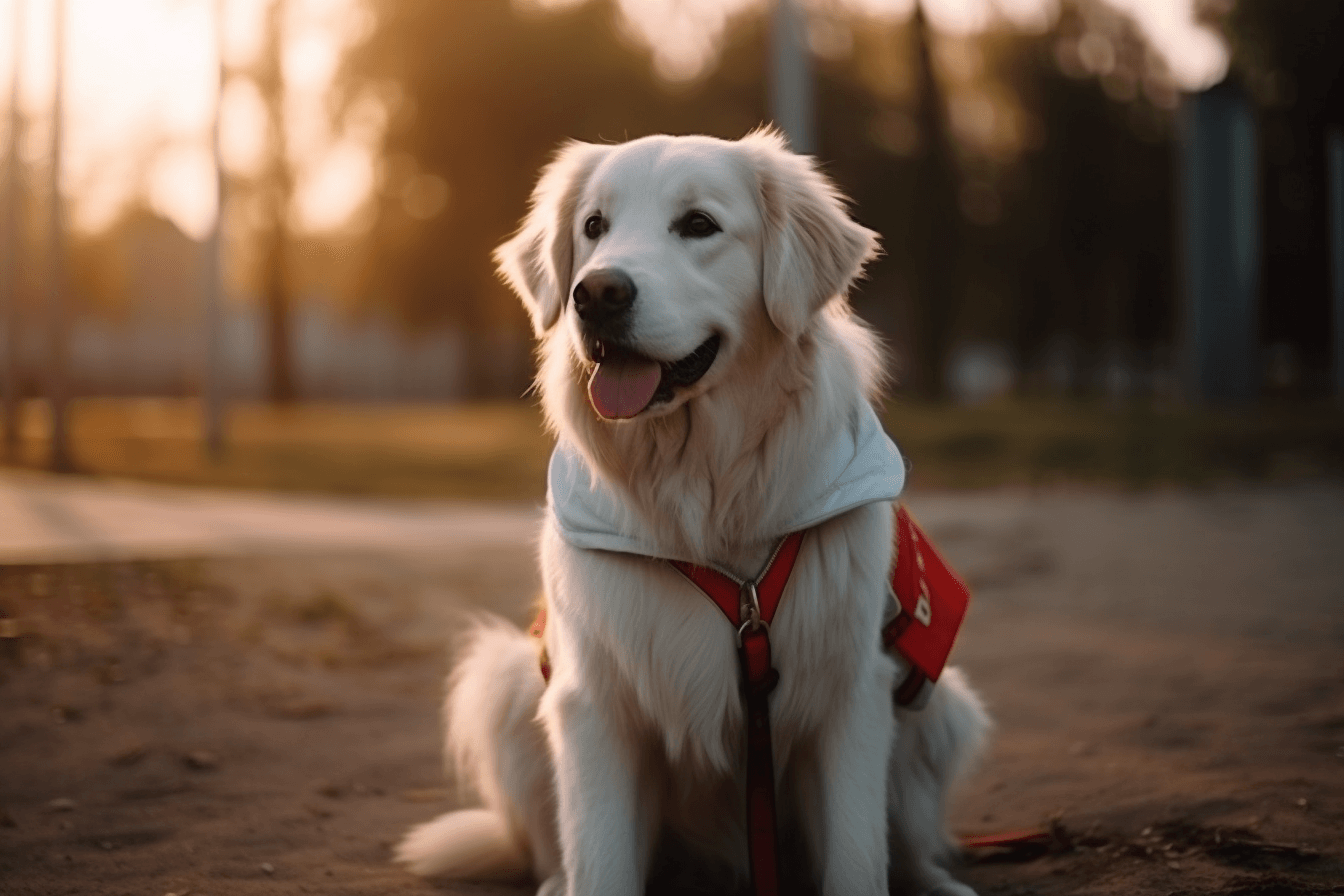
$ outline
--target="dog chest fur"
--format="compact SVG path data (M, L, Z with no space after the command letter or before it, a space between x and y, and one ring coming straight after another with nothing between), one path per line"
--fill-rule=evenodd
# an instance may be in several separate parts
M591 682L601 682L600 700L620 715L625 730L658 736L670 762L684 773L735 774L740 763L742 710L735 632L718 609L668 565L648 558L573 548L549 525L542 536L543 565L554 574L546 586L551 597L546 644L554 671L551 687L558 692L578 683L592 691ZM795 741L806 741L845 710L856 678L896 674L878 643L891 534L890 508L870 504L809 531L771 630L773 654L781 680L772 697L772 718L780 720L775 744L778 765L783 768ZM614 595L614 600L592 601L583 596L598 593Z

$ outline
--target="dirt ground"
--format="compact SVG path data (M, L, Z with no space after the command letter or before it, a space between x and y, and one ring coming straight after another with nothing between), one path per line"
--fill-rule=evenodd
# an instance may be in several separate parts
M295 553L262 557L0 568L0 894L523 894L528 888L420 882L389 863L390 846L406 827L455 804L439 763L437 706L450 643L465 611L488 607L522 622L536 586L531 544L505 543L489 549ZM955 656L985 696L999 725L992 752L956 803L953 826L962 833L1044 826L1052 836L1036 849L972 857L961 875L983 894L1213 894L1243 896L1344 893L1344 487L1316 485L1197 492L1008 491L914 495L910 505L975 589L976 599Z

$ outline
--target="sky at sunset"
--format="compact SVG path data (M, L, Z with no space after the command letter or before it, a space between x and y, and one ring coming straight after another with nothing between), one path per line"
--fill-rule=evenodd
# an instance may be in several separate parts
M218 76L214 0L68 0L64 187L76 226L93 230L113 220L120 209L139 195L195 238L207 234L215 218L210 130L216 106ZM384 122L375 103L356 104L355 115L338 127L331 124L323 101L345 47L358 41L373 22L362 0L291 0L284 59L288 142L299 172L294 224L310 232L339 228L366 201L377 179L373 152ZM733 16L760 5L763 0L618 0L627 32L649 50L656 70L670 80L693 78L714 64L721 36ZM1191 90L1214 82L1227 70L1227 52L1217 35L1194 21L1193 0L1104 0L1132 17L1165 60L1179 84ZM1030 29L1048 27L1057 13L1057 0L842 0L848 7L895 20L909 15L915 2L922 2L932 26L947 33L968 34L1001 24ZM22 156L38 165L48 158L54 0L25 0L26 20L22 36L22 104L30 119ZM221 142L226 169L241 175L257 169L264 144L264 110L259 93L244 79L234 78L223 96ZM267 0L224 0L224 60L241 70L257 58ZM15 0L0 1L0 102L7 103L15 42ZM513 0L522 6L570 7L585 0Z
M64 186L76 225L91 230L109 222L138 193L195 238L207 233L215 216L210 130L216 105L218 69L214 0L67 0ZM297 215L301 226L318 230L339 225L367 195L373 180L369 135L360 146L331 131L323 102L345 44L359 37L369 18L358 0L292 0L284 67L288 90L288 137L293 157L303 160ZM21 101L30 119L22 153L29 162L44 163L49 154L50 101L53 79L52 0L26 0ZM243 175L258 168L264 144L264 108L259 94L247 79L233 79L223 98L222 155L229 170ZM225 0L224 53L229 66L244 69L258 57L266 0ZM0 37L0 82L7 106L14 42ZM15 0L0 0L0 36L13 38Z

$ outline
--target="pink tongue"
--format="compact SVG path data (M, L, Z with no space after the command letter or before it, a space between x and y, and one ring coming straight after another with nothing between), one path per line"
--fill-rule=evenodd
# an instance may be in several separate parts
M648 359L633 357L619 357L606 360L598 364L592 375L588 387L590 400L597 413L605 419L621 419L634 417L648 406L661 381L661 368L658 362Z

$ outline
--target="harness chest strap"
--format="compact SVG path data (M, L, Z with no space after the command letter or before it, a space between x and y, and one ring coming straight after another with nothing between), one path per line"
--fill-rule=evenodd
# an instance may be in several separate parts
M667 561L718 606L737 631L747 722L747 818L752 891L757 896L770 896L778 892L778 859L773 760L769 721L768 696L780 679L771 659L769 629L798 556L805 532L793 532L782 541L755 582L742 582L716 570L678 561ZM943 669L969 603L969 591L929 542L903 505L896 512L896 546L890 588L892 603L881 631L883 647L906 660L910 670L894 692L896 705L916 710L924 704ZM547 615L542 607L529 633L541 639ZM549 682L551 667L543 644L540 659L542 676Z
M740 582L719 571L677 561L668 561L718 606L738 632L739 653L746 712L746 797L748 842L752 892L761 895L778 893L778 861L774 773L768 697L780 679L771 659L769 629L800 550L804 532L794 532L779 544L757 581Z
M895 690L895 703L903 708L921 708L945 666L969 605L970 594L966 585L943 558L903 504L898 506L895 517L895 548L889 585L889 606L883 620L881 636L885 650L903 659L910 669ZM719 571L679 561L668 561L713 601L735 627L742 628L745 622L742 596L753 583L743 583ZM760 605L760 616L768 628L799 553L803 533L799 532L786 537L772 556L755 586Z

